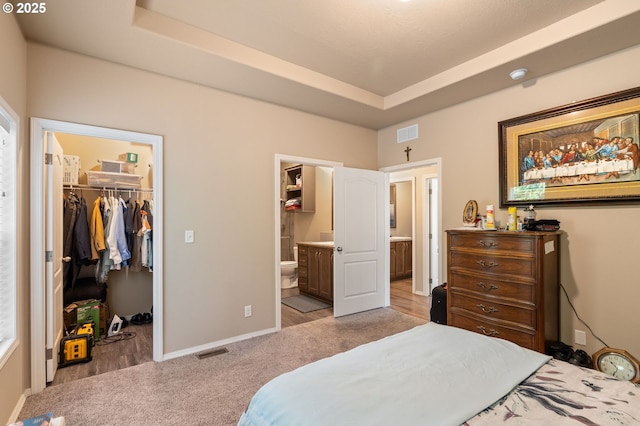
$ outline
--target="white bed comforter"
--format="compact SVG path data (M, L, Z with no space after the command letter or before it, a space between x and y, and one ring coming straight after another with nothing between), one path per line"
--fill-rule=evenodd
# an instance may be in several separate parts
M264 385L255 395L238 423L242 426L293 425L459 425L502 398L516 386L548 361L550 357L518 346L502 339L490 338L465 330L432 323L428 323L304 366L276 378Z

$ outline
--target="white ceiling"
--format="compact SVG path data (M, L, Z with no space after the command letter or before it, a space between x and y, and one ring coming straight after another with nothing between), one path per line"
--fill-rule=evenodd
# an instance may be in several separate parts
M524 82L640 43L640 0L210 0L57 0L46 3L47 11L39 15L15 14L27 39L51 46L162 74L374 129L378 129L423 115L429 112L517 84L508 77L509 71L522 66L530 70Z

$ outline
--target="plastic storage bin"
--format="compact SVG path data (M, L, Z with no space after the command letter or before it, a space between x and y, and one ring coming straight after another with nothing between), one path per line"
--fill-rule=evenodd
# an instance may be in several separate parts
M141 184L142 176L128 173L117 173L98 171L86 171L87 179L87 183L92 186L105 187L128 188L140 188Z
M119 173L128 173L133 174L135 171L135 165L137 164L123 161L108 160L102 159L104 160L100 160L101 170L102 172Z

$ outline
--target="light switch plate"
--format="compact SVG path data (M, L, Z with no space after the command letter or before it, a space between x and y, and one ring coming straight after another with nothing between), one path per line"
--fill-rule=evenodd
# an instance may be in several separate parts
M185 243L194 243L194 231L192 230L186 230L185 233Z

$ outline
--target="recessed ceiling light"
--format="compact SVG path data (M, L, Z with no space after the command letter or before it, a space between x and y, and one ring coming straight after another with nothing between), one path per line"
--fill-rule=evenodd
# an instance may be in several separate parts
M521 68L519 69L514 70L508 75L514 80L519 80L523 78L526 74L529 71L525 68Z

